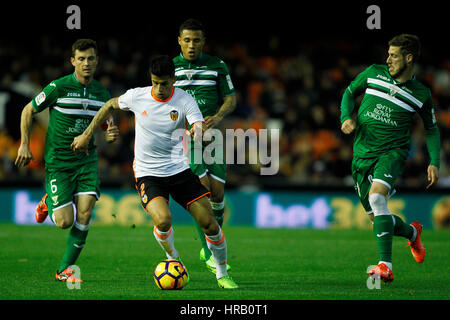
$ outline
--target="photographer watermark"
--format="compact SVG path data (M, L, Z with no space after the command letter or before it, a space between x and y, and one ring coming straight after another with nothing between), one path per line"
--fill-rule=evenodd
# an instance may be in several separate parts
M73 29L80 30L81 28L81 10L79 6L77 5L71 5L67 7L66 12L68 14L70 14L67 19L66 22L66 27L70 30L75 30Z
M381 29L381 10L379 6L377 5L371 5L367 7L366 13L371 15L367 18L366 23L366 27L370 30L377 30Z
M70 268L72 272L72 275L67 278L66 283L67 288L71 290L76 289L78 290L81 289L81 269L76 265L71 265ZM75 276L76 274L76 278Z
M279 145L280 129L262 129L256 130L251 128L244 131L243 129L225 129L225 137L221 130L212 128L203 132L200 128L196 131L194 143L192 145L192 138L185 129L177 129L172 134L172 140L183 139L185 145L188 149L193 148L190 160L193 164L239 164L260 165L259 169L260 175L275 175L279 169Z
M369 276L366 282L367 288L371 290L376 289L381 289L381 278L379 274L373 273L375 274L369 275ZM376 267L375 265L371 265L370 267L369 265L366 272L368 273L375 267Z

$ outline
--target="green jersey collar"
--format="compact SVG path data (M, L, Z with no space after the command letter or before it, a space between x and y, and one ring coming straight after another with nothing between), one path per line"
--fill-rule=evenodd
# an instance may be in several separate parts
M88 88L93 82L94 79L93 79L86 85L82 84L77 78L75 74L75 71L74 73L73 71L72 76L75 82L79 84L80 86Z

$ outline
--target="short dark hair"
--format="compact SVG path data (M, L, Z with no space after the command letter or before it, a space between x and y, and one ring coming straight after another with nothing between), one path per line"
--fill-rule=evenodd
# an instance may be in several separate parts
M150 65L150 73L156 76L160 77L169 76L171 77L175 76L175 68L173 60L167 55L157 55L152 58Z
M396 46L401 47L401 51L403 55L410 54L414 55L413 56L413 62L416 62L420 56L421 46L419 38L415 35L409 34L401 34L396 36L389 41L389 46Z
M96 56L97 54L98 56L98 50L96 41L95 41L91 39L79 39L75 41L72 46L72 57L75 57L75 53L77 51L75 50L84 51L90 48L94 48Z
M205 30L202 23L198 20L191 18L189 19L188 19L181 24L179 29L179 33L181 36L182 31L185 30L198 30L202 31L203 36L205 36Z

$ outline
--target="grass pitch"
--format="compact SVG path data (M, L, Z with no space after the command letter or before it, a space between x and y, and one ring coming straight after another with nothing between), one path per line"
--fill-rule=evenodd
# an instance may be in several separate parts
M366 270L369 265L378 263L378 256L372 232L368 230L318 230L262 229L225 226L224 230L227 237L229 263L232 267L230 274L241 287L237 290L225 290L218 288L215 276L209 272L199 258L200 244L193 226L175 226L175 243L191 276L191 282L181 291L163 291L157 288L152 278L154 267L164 258L163 253L153 236L151 226L126 227L112 226L91 226L86 245L77 262L81 270L81 277L84 281L79 289L69 290L65 283L54 281L55 272L63 255L68 231L49 226L20 226L9 224L0 224L0 300L30 299L71 300L282 300L337 300L396 299L447 300L450 296L449 249L450 231L440 231L424 230L422 238L427 251L426 261L420 265L414 261L404 239L395 237L393 249L394 283L381 284L381 289L368 289Z

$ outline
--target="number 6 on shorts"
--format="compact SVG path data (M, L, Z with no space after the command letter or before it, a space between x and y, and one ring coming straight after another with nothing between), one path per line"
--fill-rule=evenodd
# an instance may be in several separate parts
M51 187L51 191L54 195L57 191L57 185L53 183L56 182L56 179L52 179L50 182Z

